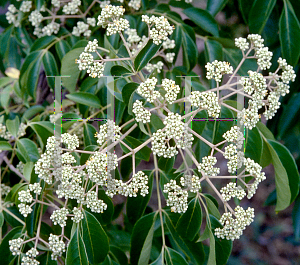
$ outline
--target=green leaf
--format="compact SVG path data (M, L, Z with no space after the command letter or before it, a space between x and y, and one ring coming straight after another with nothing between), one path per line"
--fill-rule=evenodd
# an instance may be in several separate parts
M245 156L250 158L254 160L257 164L258 163L260 162L263 149L263 141L259 132L257 128L256 127L251 130L247 129L246 128L245 145L246 148L245 152Z
M220 12L225 6L227 4L228 0L208 0L206 9L213 17L217 15L216 14Z
M43 49L50 45L56 38L53 34L52 36L46 36L36 39L36 40L31 47L30 52L32 52Z
M208 62L212 62L215 60L223 61L223 50L222 46L218 41L207 39L205 42L205 53L206 61Z
M138 88L139 84L137 83L131 82L129 83L128 83L124 86L122 90L122 94L123 102L128 105L129 103L130 98L134 91Z
M17 141L17 154L22 158L23 162L31 162L29 161L36 162L39 158L40 157L36 144L31 140L26 138L22 138Z
M276 3L276 0L258 0L260 1L255 1L250 11L249 16L249 29L250 33L261 34L267 22L274 7Z
M218 219L222 218L221 217L221 215L216 204L213 200L214 198L210 195L206 194L205 197L207 207L209 214L211 214L212 215Z
M80 163L81 165L85 164L85 163L91 155L92 154L83 153L81 154ZM99 147L96 145L89 145L91 146L86 146L84 150L85 151L93 151L91 152L97 151L95 150Z
M145 146L142 149L135 153L136 160L137 159L141 159L147 161L149 161L151 152L151 150L149 147ZM130 136L126 136L124 140L123 140L129 147L133 149L144 143L140 141L135 138ZM125 146L121 144L121 146L122 150L126 153L130 152L129 151Z
M88 263L88 261L86 249L82 238L80 234L78 229L77 229L70 241L68 247L66 255L66 265L87 265Z
M300 48L299 44L300 40L300 25L292 6L288 0L284 0L284 8L281 15L279 23L279 32L281 48L282 56L286 59L288 64L295 66L298 62L300 54Z
M183 10L183 13L189 17L194 23L207 32L215 36L219 37L219 33L218 26L217 22L215 20L212 15L205 10L198 8L193 7Z
M17 138L17 134L19 129L20 121L18 116L16 116L14 120L6 120L6 126L9 132L16 138Z
M12 146L6 141L0 141L0 150L4 151L5 150L12 150Z
M126 255L122 249L118 247L114 246L110 246L110 254L112 257L113 258L117 261L118 261L120 265L127 265L128 263L128 259Z
M71 48L67 41L63 40L61 40L55 44L55 48L57 53L60 60L62 60L62 59L71 49Z
M93 264L97 264L103 261L105 258L109 250L109 247L108 238L100 223L98 221L92 214L86 211L83 212L84 217L82 221L82 235L83 241L85 245L88 258L90 263Z
M293 157L289 150L284 146L277 142L272 140L268 140L269 145L269 149L272 156L272 163L274 167L275 171L275 178L277 198L276 211L280 211L286 208L294 201L298 194L299 188L299 172L297 166Z
M81 104L92 107L99 108L101 107L100 101L98 97L91 93L85 92L73 92L75 93L68 94L65 96L69 99Z
M173 167L175 162L175 158L174 156L170 158L164 158L163 156L159 158L158 163L158 168L161 170L166 172L166 173L170 172L170 171Z
M137 71L138 71L142 70L157 52L160 48L162 44L157 45L152 42L154 41L150 40L149 40L147 44L145 46L137 55L134 61L134 66L136 70Z
M30 120L32 117L41 112L45 110L45 107L40 105L37 105L33 106L26 110L23 115L21 120L22 122Z
M9 106L9 102L11 98L11 93L13 89L14 88L10 85L6 86L0 93L0 102L3 109L5 109L7 114L9 113L9 110L7 109Z
M112 76L121 77L119 76L123 77L127 77L133 75L132 71L120 65L114 65L111 69L111 74Z
M131 241L130 258L131 264L133 265L137 264L139 265L148 264L150 257L153 236L154 232L154 228L155 222L157 215L158 214L154 212L144 216L138 220L133 229Z
M169 215L165 212L163 212L163 213L167 227L177 247L182 250L182 252L189 260L191 264L203 264L204 260L204 252L202 243L193 243L188 240L185 239L177 233Z
M152 192L153 174L149 174L152 172L150 171L144 171L144 173L148 175L148 181L149 193L144 197L140 195L136 197L129 197L127 198L126 209L127 216L129 221L133 224L134 224L142 217L149 202Z
M41 50L37 50L39 51L34 51L27 56L24 62L20 71L20 77L19 81L20 83L20 87L24 89L31 97L35 98L36 94L36 89L39 76L42 59L44 52Z
M282 137L292 125L296 122L299 117L300 107L300 93L294 93L287 103L283 108L283 111L280 117L278 125L278 137Z
M187 261L184 258L180 253L172 249L173 248L166 247L165 250L165 254L166 264L169 265L175 265L177 264L188 265Z
M48 51L46 51L45 55L44 55L42 60L46 75L47 76L52 76L52 77L47 78L49 86L54 89L55 87L55 79L53 76L57 76L59 75L56 61L52 53Z
M198 54L198 50L196 45L195 42L186 31L182 28L182 38L183 58L183 65L186 66L188 72L192 70L196 64L197 62Z
M26 228L29 237L34 237L34 233L36 229L36 228L39 218L40 209L41 205L40 204L36 204L32 206L33 211L25 218Z
M37 257L37 259L40 263L40 265L57 265L57 261L56 260L52 260L51 257L51 252L47 252Z
M246 24L247 22L248 24L248 19L249 13L253 4L254 1L250 1L238 0L239 4L239 8L242 14L243 18Z
M177 232L182 236L187 238L191 241L194 241L193 240L200 230L201 225L202 221L202 213L200 204L198 198L194 198L189 202L187 211L186 212L182 214L177 223L176 228Z
M84 143L85 147L92 145L97 145L97 141L95 135L97 131L96 130L94 126L90 124L85 124L84 127Z
M77 82L80 72L78 68L78 66L75 62L75 59L79 59L80 54L84 51L84 47L80 47L72 50L67 53L63 58L61 62L61 75L64 76L70 76L68 77L62 78L63 85L70 93L75 92L75 90Z
M32 162L27 162L24 166L23 170L23 174L26 179L26 181L27 179L29 183L30 182L33 168L34 167L34 163Z
M47 140L49 137L54 135L54 124L48 121L41 121L37 122L33 122L29 123L29 125L33 130L36 134L38 138L39 143L42 148L43 148L45 144L46 146Z

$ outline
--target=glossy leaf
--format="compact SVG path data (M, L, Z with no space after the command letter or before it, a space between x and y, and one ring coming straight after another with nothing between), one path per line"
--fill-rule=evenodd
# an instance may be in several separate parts
M281 15L279 23L279 34L281 46L281 51L283 56L287 61L288 64L295 66L299 60L300 52L300 46L298 45L300 41L300 25L298 19L295 14L294 10L291 4L288 0L284 0L284 8Z
M167 247L165 249L165 256L166 264L169 265L175 265L177 264L188 265L187 261L184 258L181 254L171 248Z
M17 153L23 158L23 162L31 162L29 161L36 162L39 158L40 157L36 144L31 140L26 138L22 138L17 141Z
M85 147L92 145L97 145L97 138L95 136L96 132L97 132L94 126L90 124L85 124L84 127L84 143Z
M194 41L186 31L182 27L182 39L183 57L183 64L187 67L187 71L189 71L193 69L197 62L198 54L198 50L196 45Z
M6 141L0 141L0 150L4 150L2 151L7 150L12 150L12 146Z
M66 255L66 265L84 265L88 264L88 261L86 249L82 238L80 234L78 228L72 237L69 243Z
M153 212L145 216L138 220L133 229L131 241L130 258L131 264L133 265L137 264L139 265L148 264L148 263L150 256L153 236L154 230L155 221L158 214Z
M48 121L41 121L37 122L31 122L29 125L33 130L36 134L40 145L43 149L44 144L45 145L46 145L48 137L55 135L54 134L54 124Z
M54 89L55 87L55 80L54 76L59 76L57 64L55 59L52 53L48 51L46 51L46 53L44 55L42 60L46 75L47 76L51 76L53 77L48 77L48 83L50 87Z
M280 211L283 210L291 204L295 199L298 194L299 188L299 172L296 164L294 159L292 155L286 147L275 141L268 140L270 152L272 156L272 163L274 167L275 171L275 177L277 198L276 211Z
M182 250L182 252L191 264L203 264L204 260L204 252L202 243L197 243L189 242L191 241L185 239L177 233L174 225L171 220L170 216L166 213L164 211L164 214L166 225L172 237L176 244L176 246Z
M134 66L136 70L137 71L138 71L142 70L157 52L160 48L162 44L157 45L155 44L154 44L152 40L150 40L142 50L139 52L134 61Z
M80 71L79 72L78 66L75 62L76 59L79 59L80 54L84 51L84 47L80 47L72 50L67 53L63 58L61 62L61 75L64 76L70 76L62 78L63 85L70 93L75 92L75 90Z
M62 59L71 49L71 48L67 41L63 40L61 40L55 44L55 48L57 53L60 60L62 60Z
M250 11L249 16L249 27L250 33L261 34L267 22L274 7L276 3L276 0L261 0L259 1L255 1Z
M300 93L296 93L292 95L292 96L289 100L287 104L288 105L283 106L283 111L280 117L278 125L278 136L281 137L285 134L290 127L294 124L299 117L300 109Z
M109 250L109 247L108 238L100 223L98 221L92 214L86 211L83 212L84 216L84 217L82 221L82 236L89 262L92 264L97 264L103 261L105 258Z
M261 157L263 150L263 141L259 132L257 128L256 127L251 130L247 129L246 128L245 145L246 148L245 153L245 157L249 157L250 158L256 162L259 163L261 159Z
M117 77L124 77L131 76L133 73L128 69L120 65L116 65L111 68L111 75Z
M85 92L73 92L75 93L68 94L65 96L69 99L81 104L92 107L98 108L102 107L101 106L99 98L91 93Z
M189 202L187 211L186 212L182 214L177 223L176 228L177 232L184 237L188 238L190 241L194 241L193 240L198 233L200 229L202 221L202 213L200 204L198 199L194 198Z
M57 265L57 261L56 260L52 260L51 257L51 252L47 252L37 257L37 259L40 263L40 265Z
M36 51L45 48L51 44L56 38L56 37L52 35L50 36L44 36L40 38L37 38L36 40L31 47L30 52Z
M194 23L207 32L213 35L218 37L219 35L218 25L212 15L205 10L199 8L193 7L183 10L183 13L189 17Z
M123 87L122 92L122 97L125 104L128 104L131 96L136 89L137 89L139 85L138 83L137 83L132 82L128 83Z
M228 1L229 0L208 0L206 10L213 16L214 16L218 13L224 8Z

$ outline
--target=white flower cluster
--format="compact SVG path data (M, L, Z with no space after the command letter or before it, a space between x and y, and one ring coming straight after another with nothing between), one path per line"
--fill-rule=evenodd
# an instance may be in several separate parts
M95 38L92 43L90 40L89 42L85 48L85 51L81 53L78 60L76 58L76 62L78 65L79 70L86 70L87 68L87 73L93 78L99 77L97 78L99 78L103 76L104 69L105 67L105 63L101 62L94 61L94 57L93 56L90 52L96 52L96 50L98 46L98 42Z
M98 47L98 40L96 39L92 40L94 41L89 41L87 45L84 50L84 52L96 52L96 51Z
M76 36L80 36L82 34L86 37L90 37L91 33L91 30L89 30L89 24L87 24L81 21L78 21L77 24L77 26L74 26L72 31L72 35Z
M236 144L237 148L240 149L242 148L243 144L245 137L244 139L244 134L241 132L239 127L238 126L234 126L229 130L223 134L223 138L224 138L228 141L226 142L231 142L235 144Z
M30 13L29 18L28 18L32 25L33 26L37 27L38 26L39 26L43 18L42 14L37 10L34 10L34 11Z
M11 191L11 187L6 185L3 183L2 182L0 186L1 192L2 197L3 197L7 196L10 191Z
M63 12L64 13L69 15L72 14L72 15L78 13L79 9L78 7L81 5L81 1L79 0L73 0L69 2L65 5L64 5L62 10Z
M77 136L78 135L70 135L69 133L65 133L61 135L61 140L63 144L67 146L67 148L71 150L75 150L78 146L79 148L79 140Z
M28 205L25 203L31 203L33 200L33 198L31 194L29 189L25 190L22 190L18 192L18 199L21 203L18 206L20 213L25 217L26 217L32 212L32 208Z
M245 211L242 207L238 206L237 206L234 211L235 211L235 220L232 216L232 213L228 212L223 214L220 220L220 222L223 226L223 228L217 228L215 229L215 233L216 237L224 239L231 240L239 239L243 232L246 228L246 226L248 226L253 222L254 214L254 209L249 207Z
M26 252L25 256L22 257L21 262L22 260L21 265L37 265L41 263L34 258L40 253L34 248L32 248Z
M75 208L74 206L73 211L74 216L71 217L71 220L76 223L78 223L84 218L83 215L82 211L76 207Z
M51 4L55 7L59 8L61 3L60 0L51 0Z
M247 39L240 37L238 38L236 38L235 41L235 46L242 50L242 51L246 51L244 50L249 49L249 42L248 44Z
M243 125L249 129L252 130L252 128L254 128L259 120L260 117L258 113L258 108L256 102L250 100L248 103L248 107L247 109L243 108L241 112L237 113L237 116L240 120L240 124Z
M103 8L104 8L111 3L110 2L109 0L105 0L100 2L100 7Z
M48 35L46 36L50 36L54 33L55 34L57 34L60 28L60 24L57 23L53 21L41 29L37 27L36 26L34 34L38 36L38 37L42 37Z
M32 7L32 1L22 1L20 8L20 11L24 13L29 12Z
M263 113L266 119L272 119L275 115L280 107L281 103L279 101L280 96L275 92L273 91L271 92L270 92L267 98L268 102L268 109Z
M173 63L174 57L175 57L175 53L166 53L165 57L167 61L167 62L172 63Z
M142 21L149 25L150 29L149 35L151 39L152 39L154 44L158 45L163 42L161 41L167 40L169 35L171 35L173 31L173 27L169 24L168 20L163 16L159 17L152 16L150 17L146 15L142 15Z
M178 84L177 86L174 81L166 78L162 80L162 85L163 89L167 92L164 96L168 103L172 104L177 98L177 94L180 92L180 88Z
M201 186L200 179L198 176L194 175L193 176L189 175L185 175L185 176L180 178L180 182L182 186L186 186L191 192L196 193L200 191L201 190Z
M153 134L151 138L152 142L151 141L152 145L151 149L154 155L156 154L158 156L162 156L165 158L170 158L178 154L178 152L175 146L170 146L169 144L169 140L167 136L166 132L161 129L160 129L153 133Z
M155 99L159 98L160 97L160 93L159 92L155 90L156 82L157 84L157 79L154 77L150 78L149 77L146 81L141 83L137 89L137 93L146 98L148 102L153 103Z
M109 152L106 154L98 152L95 152L86 163L86 168L89 178L94 182L99 185L107 185L108 171L109 170L117 169L116 168L118 164L117 159L117 155L109 153Z
M177 185L175 180L170 180L170 183L165 184L163 192L166 193L168 193L167 206L171 206L171 212L180 213L185 213L188 207L187 201L188 197L188 192L184 190L178 185Z
M270 68L272 64L271 65L271 61L273 54L273 53L269 51L268 47L262 47L256 51L255 56L257 56L257 63L259 67L263 70L269 69Z
M175 48L175 40L170 40L168 37L163 43L162 45L164 49L171 49Z
M229 201L230 199L235 197L241 200L246 196L246 193L242 187L240 186L237 187L236 183L234 182L230 182L224 187L220 190L222 196L225 201Z
M185 128L184 129L184 124L181 120L181 116L177 113L169 112L168 115L163 122L165 126L165 131L166 133L169 138L173 138L177 140L180 139Z
M278 62L279 66L282 70L282 77L281 75L282 82L287 84L291 81L294 82L296 77L295 71L293 70L292 66L288 65L285 59L283 59L280 57L279 56Z
M104 213L102 212L107 209L107 204L103 202L103 200L98 199L97 193L94 191L89 191L86 195L86 200L85 204L86 204L88 208L90 208L92 212L100 213Z
M137 122L141 122L145 123L150 122L150 119L151 115L150 111L144 108L143 105L142 101L137 100L133 103L133 107L132 111L135 115L135 119Z
M84 200L84 188L80 185L82 182L80 174L74 172L73 168L69 165L64 165L62 168L60 183L56 192L59 198L65 197L67 199L76 199L78 203L82 203Z
M130 0L128 4L129 7L131 7L136 10L139 10L141 6L141 0Z
M48 240L49 242L49 248L52 252L51 257L52 260L57 260L58 257L61 256L66 249L65 248L65 244L62 239L61 241L59 238L59 236L55 235L54 235L51 233Z
M6 18L9 24L14 24L15 27L18 27L20 25L20 21L19 23L17 16L18 16L18 11L14 5L12 4L11 3L8 7L8 12L6 12Z
M69 210L65 208L60 208L62 209L56 210L54 211L50 217L50 218L54 224L55 225L59 224L62 227L66 226L67 216L69 214Z
M22 238L19 238L15 239L9 240L10 251L12 252L12 255L20 255L21 253L21 248L24 241Z
M108 36L114 34L118 32L124 31L124 30L129 28L129 21L119 17L124 15L125 9L121 6L106 5L102 10L101 13L98 17L98 21L97 25L102 27L105 28L107 27L107 31L106 33Z
M29 190L36 194L40 195L42 190L42 186L41 188L40 183L35 183L33 184L29 184Z
M245 171L251 174L255 179L253 183L249 186L248 187L248 193L247 197L248 199L252 198L254 194L255 194L258 187L259 183L266 179L265 174L264 172L261 172L262 168L259 164L254 162L252 159L248 158L244 158Z
M191 103L191 105L202 109L206 109L208 113L208 115L212 117L217 118L219 117L219 113L221 112L221 108L218 102L218 98L216 94L213 92L208 92L192 91L190 97L189 95L189 100Z
M211 63L208 62L205 66L207 73L206 75L207 79L215 79L216 82L221 82L223 74L229 74L233 73L233 67L227 62L215 60Z
M107 120L107 123L99 126L99 133L96 133L95 137L97 137L97 142L100 146L108 139L112 141L116 141L120 139L121 128L117 125L114 124L116 123L112 120Z
M133 29L129 28L125 30L125 32L128 36L126 40L127 40L129 46L130 46L131 48L132 44L140 42L141 38L137 33L136 29Z
M211 176L215 176L219 174L220 172L220 168L214 168L214 166L217 162L217 161L216 157L212 156L207 156L202 158L202 163L199 164L198 169L199 172L203 171L206 175Z
M93 27L97 26L96 25L96 19L92 17L93 18L87 18L87 24L88 24Z
M161 69L162 70L164 65L163 62L160 61L155 64L149 63L147 63L147 65L145 67L146 70L151 73L152 72L155 70L157 70L157 73L161 73Z
M242 167L244 155L244 152L240 151L237 151L237 146L232 144L231 144L227 146L226 145L225 150L224 157L230 161L227 162L228 172L231 173L236 173L236 170Z

